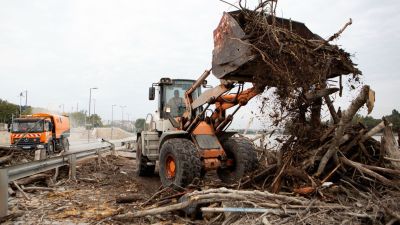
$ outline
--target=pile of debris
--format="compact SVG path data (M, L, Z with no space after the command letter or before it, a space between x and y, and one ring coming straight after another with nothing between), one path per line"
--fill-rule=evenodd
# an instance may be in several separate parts
M196 216L196 208L200 208L204 218L210 223L241 224L248 220L261 224L292 224L338 223L351 224L355 223L392 224L400 220L400 208L397 203L400 199L400 152L391 129L391 123L384 118L378 126L370 130L360 123L354 123L354 116L365 105L371 113L375 99L375 92L367 85L359 87L359 93L346 110L336 110L331 95L339 92L340 98L343 93L343 80L347 80L351 89L356 90L359 83L361 73L350 58L350 54L330 42L338 37L352 22L351 20L339 31L326 40L311 32L304 24L281 18L275 17L276 0L265 0L252 11L242 7L240 0L237 11L225 13L217 29L214 33L215 46L213 54L213 73L220 79L237 79L245 81L254 81L259 89L273 89L274 98L268 97L262 103L261 112L270 107L276 111L268 116L274 120L274 125L283 124L287 134L285 139L280 139L281 147L272 152L263 148L263 153L265 165L253 174L230 188L210 188L206 186L195 186L179 192L170 193L171 191L156 193L155 197L147 201L144 209L115 217L116 219L123 220L181 210L187 214ZM321 118L323 106L329 110L331 120L324 122ZM383 130L383 136L381 142L376 141L372 136ZM342 79L342 75L353 75L348 79ZM224 48L224 44L234 46L230 48ZM206 216L213 212L215 216Z
M21 151L13 148L5 147L0 147L0 168L13 165L29 162L34 160L35 155L34 151Z

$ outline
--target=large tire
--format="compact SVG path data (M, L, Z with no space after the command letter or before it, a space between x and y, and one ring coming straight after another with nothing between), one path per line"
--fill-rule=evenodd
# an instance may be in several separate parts
M137 169L136 171L138 176L150 176L154 174L155 169L155 165L148 165L147 163L151 161L148 158L142 154L142 139L140 136L137 140L136 155L136 161Z
M172 186L179 187L184 187L188 185L196 178L200 178L201 168L201 161L199 152L195 145L190 140L182 138L173 138L166 141L161 147L159 160L160 172L159 170L160 179L164 187Z
M258 163L256 151L254 145L251 141L246 138L242 137L231 137L222 142L223 147L227 156L229 160L233 160L233 165L226 168L218 168L217 171L218 176L223 182L228 183L234 183L238 181L247 173L252 172L258 167Z
M41 156L41 159L43 159L43 157L46 158L54 154L55 150L55 144L53 140L49 140L46 146L46 156Z
M68 152L69 150L69 140L67 138L63 138L62 141L62 145L64 152Z

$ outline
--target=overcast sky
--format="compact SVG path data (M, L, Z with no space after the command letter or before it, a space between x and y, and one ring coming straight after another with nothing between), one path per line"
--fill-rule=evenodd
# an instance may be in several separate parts
M0 4L0 98L19 104L19 93L24 90L28 90L28 105L56 109L63 103L66 111L76 110L76 106L88 110L89 87L99 87L93 93L96 103L96 112L105 119L111 119L111 104L126 105L125 112L130 114L130 118L144 117L147 113L155 111L155 103L148 101L148 87L163 77L196 79L205 69L210 68L213 45L212 32L217 26L223 11L235 10L231 6L216 0L145 1L125 0L2 0ZM392 0L379 1L371 0L304 0L279 0L278 15L304 22L313 32L327 38L337 31L352 17L353 23L335 43L340 45L349 52L355 55L353 60L358 64L364 75L364 82L370 85L376 92L376 107L372 115L378 117L390 113L393 108L400 109L399 87L400 83L398 72L400 61L400 1ZM245 126L249 117L245 112L258 106L254 102L239 114L234 127ZM118 106L115 110L116 119L120 118L121 110Z

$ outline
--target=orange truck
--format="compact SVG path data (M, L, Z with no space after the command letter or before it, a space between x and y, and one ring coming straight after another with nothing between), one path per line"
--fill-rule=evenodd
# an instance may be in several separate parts
M68 116L62 116L53 114L39 113L30 115L22 116L19 118L14 119L10 128L10 132L11 146L24 150L37 150L46 149L47 154L49 155L63 151L69 151L69 143L68 138L70 135L70 124Z

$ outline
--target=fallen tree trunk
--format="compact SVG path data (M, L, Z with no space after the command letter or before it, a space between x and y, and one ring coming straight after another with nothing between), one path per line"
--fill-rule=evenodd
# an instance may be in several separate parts
M301 205L307 205L309 202L309 200L297 197L293 197L277 194L270 193L266 191L254 191L234 190L223 188L217 189L210 189L202 191L195 191L191 193L186 194L182 199L187 199L179 203L161 207L132 212L115 216L114 218L118 220L130 220L136 217L143 217L143 216L160 214L173 211L181 210L187 207L200 204L218 202L229 200L242 201L246 201L255 200L265 202L266 200L277 201Z
M49 178L50 176L50 175L42 173L38 174L36 174L28 177L17 180L16 183L19 185L25 185L33 183L39 181L43 181Z
M129 203L141 200L143 200L143 196L139 194L132 194L128 195L123 195L117 196L116 201L116 203Z
M392 124L390 124L384 117L385 126L382 138L381 145L383 146L381 146L385 154L388 158L396 159L400 159L400 150L398 149L394 135L392 131ZM392 161L390 161L393 168L400 170L400 162Z
M366 174L378 180L383 184L387 186L390 186L395 187L399 184L397 184L383 176L365 167L364 166L363 164L356 162L350 160L345 157L340 157L338 158L342 161L341 162L349 166L353 167L361 172Z
M13 157L13 153L11 153L11 154L6 156L0 157L0 165L4 164L10 161L11 161L12 157Z
M354 116L357 112L364 104L371 105L368 101L373 101L370 97L370 92L373 92L368 85L364 85L362 89L357 98L353 100L351 104L347 110L343 112L339 123L335 133L335 136L329 148L320 161L318 169L315 175L319 176L323 173L327 163L332 157L332 156L336 154L339 149L340 141L344 134L346 128L349 127ZM373 110L369 107L369 111Z

